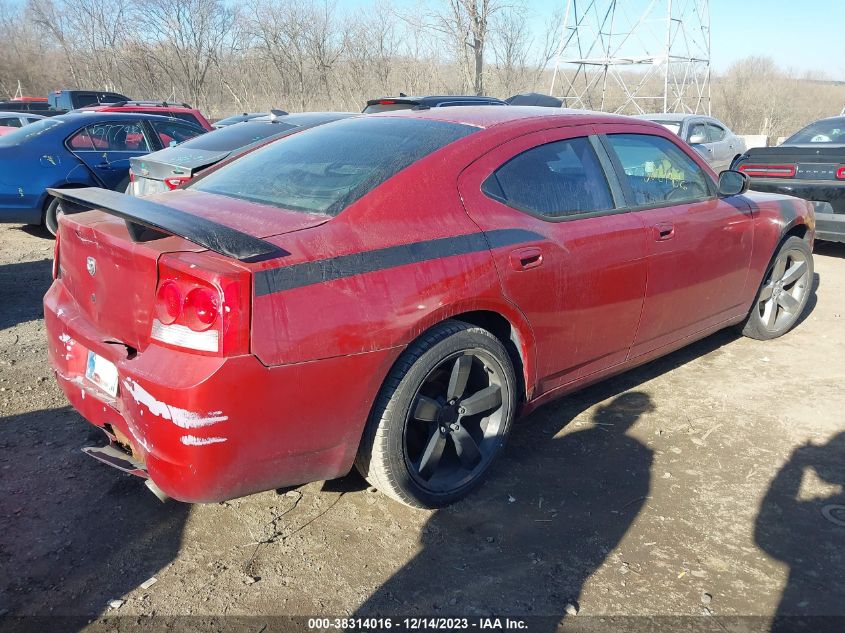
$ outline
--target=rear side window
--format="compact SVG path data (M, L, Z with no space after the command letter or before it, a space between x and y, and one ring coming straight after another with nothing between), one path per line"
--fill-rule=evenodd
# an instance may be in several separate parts
M274 142L237 160L197 181L191 188L211 193L291 210L336 216L348 206L408 166L441 148L476 131L476 127L428 120L381 117L362 117L347 119L309 129Z
M152 126L158 136L161 143L164 147L168 147L172 144L178 144L193 138L203 133L202 129L186 125L176 122L151 121Z
M254 122L246 121L224 127L186 142L184 147L198 150L213 151L229 151L247 146L274 135L279 134L295 128L296 126L280 122Z
M22 125L19 117L7 117L5 118L0 118L0 126L11 127L21 127Z
M613 199L604 172L592 146L586 136L545 144L528 150L513 158L496 170L482 185L482 191L487 195L518 209L550 218L556 218L614 208Z
M621 164L627 184L632 194L634 205L662 205L687 202L708 198L711 194L710 180L702 169L674 143L663 137L643 134L612 134L607 137Z
M68 145L73 151L149 152L149 146L142 125L138 122L119 123L115 122L104 123L91 125L78 132L68 140Z

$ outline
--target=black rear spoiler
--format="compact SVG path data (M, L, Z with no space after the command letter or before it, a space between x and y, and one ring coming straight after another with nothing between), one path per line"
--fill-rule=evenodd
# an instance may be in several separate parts
M170 235L178 236L218 253L241 260L287 255L286 251L268 242L224 225L159 203L101 188L90 187L73 189L48 189L48 193L82 209L64 209L69 213L85 209L98 209L125 220L132 240L138 242Z

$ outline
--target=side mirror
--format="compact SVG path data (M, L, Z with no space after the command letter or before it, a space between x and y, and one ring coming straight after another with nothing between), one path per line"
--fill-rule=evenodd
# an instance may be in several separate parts
M698 144L703 144L707 142L707 137L703 134L693 134L689 140L689 144L693 145Z
M749 187L749 178L744 174L740 172L732 170L726 170L719 173L718 188L718 192L720 196L725 197L739 195L745 193Z

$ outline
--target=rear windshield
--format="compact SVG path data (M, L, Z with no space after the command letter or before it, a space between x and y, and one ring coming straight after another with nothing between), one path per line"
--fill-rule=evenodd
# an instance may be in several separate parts
M62 124L65 120L58 118L44 118L36 121L0 137L0 147L7 146L13 146L29 140L45 132L46 131Z
M283 123L253 122L247 121L224 127L196 137L181 144L179 148L188 148L197 150L216 151L229 151L247 146L277 134L280 134L296 126Z
M198 180L192 187L198 190L292 210L336 216L348 206L400 171L431 153L477 130L470 126L429 120L383 117L361 117L347 119L294 134L261 148Z
M680 122L653 119L651 120L663 126L664 128L677 135L679 135L681 125Z
M379 113L384 112L410 109L414 108L417 104L409 102L405 102L403 103L378 103L366 106L362 113L366 114Z
M845 143L845 118L833 118L835 119L822 120L812 123L795 134L784 142L784 144L841 144Z

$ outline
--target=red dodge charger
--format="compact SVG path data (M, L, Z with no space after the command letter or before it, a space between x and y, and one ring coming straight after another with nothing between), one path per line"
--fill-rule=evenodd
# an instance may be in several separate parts
M779 195L748 193L746 177L736 172L713 173L695 152L658 124L613 115L529 107L454 107L371 115L341 120L282 139L208 173L186 188L142 199L100 189L55 190L66 204L56 245L54 283L44 299L51 365L71 404L108 437L108 446L84 448L94 457L142 477L156 494L190 502L212 502L277 487L343 476L354 465L385 494L410 505L433 508L455 501L479 484L501 451L514 420L542 403L662 355L730 325L759 340L777 337L795 325L812 291L814 219L810 202Z

